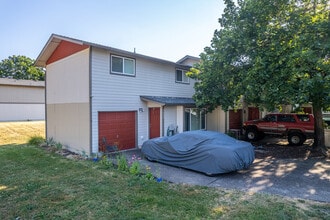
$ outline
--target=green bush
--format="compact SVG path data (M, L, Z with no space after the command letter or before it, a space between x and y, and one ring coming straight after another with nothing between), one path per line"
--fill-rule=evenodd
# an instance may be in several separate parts
M31 137L28 141L29 146L30 145L39 146L44 143L45 143L45 139L43 137L39 136L35 136Z
M135 175L139 175L141 173L141 169L140 164L138 161L134 161L129 168L129 170L130 174Z
M125 172L129 170L128 163L126 157L123 155L121 154L117 156L117 162L118 170L122 171L126 171Z

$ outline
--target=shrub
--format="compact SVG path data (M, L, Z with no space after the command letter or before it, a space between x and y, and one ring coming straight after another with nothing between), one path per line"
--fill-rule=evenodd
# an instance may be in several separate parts
M118 170L122 171L126 171L125 172L129 170L128 163L126 157L123 155L121 154L117 156L117 162Z
M103 155L100 161L101 165L102 165L106 168L113 168L114 164L113 166L113 161L109 159L106 155Z
M49 137L46 141L46 145L49 147L55 146L56 142L52 137L50 139Z
M139 175L141 172L140 163L138 161L134 161L129 168L129 170L130 174L135 175Z
M35 136L31 137L28 141L29 146L30 145L39 146L44 143L45 143L45 139L43 137L39 136Z

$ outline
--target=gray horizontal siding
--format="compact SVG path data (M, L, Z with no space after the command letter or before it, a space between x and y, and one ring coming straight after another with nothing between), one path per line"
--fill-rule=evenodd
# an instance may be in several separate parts
M111 52L104 50L93 48L91 61L92 83L92 118L93 124L92 128L93 138L93 151L96 152L96 150L98 136L97 111L138 111L139 108L148 108L140 98L141 95L158 96L188 97L191 98L194 92L193 86L194 82L192 79L189 85L177 83L175 81L175 64L169 63L161 63L146 59L140 58L136 58L136 76L134 77L110 74L110 56ZM148 119L147 111L138 114L138 145L143 141L141 137L143 137L144 141L148 133L148 127L147 123Z

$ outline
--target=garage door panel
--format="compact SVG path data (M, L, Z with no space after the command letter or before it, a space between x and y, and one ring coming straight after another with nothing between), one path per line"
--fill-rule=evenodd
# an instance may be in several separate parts
M136 112L99 112L99 146L101 146L100 151L104 151L103 137L105 137L108 145L117 145L120 151L121 150L131 149L136 147Z

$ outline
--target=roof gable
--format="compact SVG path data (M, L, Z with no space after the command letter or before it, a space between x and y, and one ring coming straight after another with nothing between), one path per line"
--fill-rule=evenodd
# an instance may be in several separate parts
M84 45L78 44L64 40L62 40L58 45L46 62L47 65L54 62L66 57L83 50L88 48L89 47L88 45Z
M186 56L177 61L177 63L183 65L187 65L191 66L196 63L200 62L200 58L191 56L190 55L186 55Z

